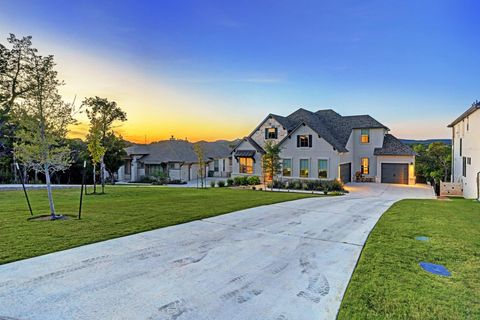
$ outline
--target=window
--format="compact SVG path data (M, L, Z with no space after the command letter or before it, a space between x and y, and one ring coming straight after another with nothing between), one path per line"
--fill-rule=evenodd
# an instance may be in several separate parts
M318 162L318 178L323 179L327 179L328 177L328 160L324 159L319 159Z
M176 168L176 164L174 163L169 163L168 166L169 169L175 169Z
M219 160L217 159L218 160L214 160L214 171L217 172L219 171Z
M469 117L467 117L467 131L469 131Z
M470 165L471 165L471 159L469 156L467 159L467 164Z
M366 157L361 159L361 173L367 175L369 174L369 158Z
M162 171L161 165L157 164L152 164L148 165L145 165L145 174L148 175L152 175Z
M463 157L463 161L462 172L463 177L466 177L467 171L466 173L467 169L467 158L465 157Z
M277 128L273 127L269 127L271 128L265 128L265 139L277 139L278 133L278 132Z
M308 178L309 176L309 160L307 159L300 159L300 177L304 178Z
M312 147L312 135L297 135L297 147Z
M361 142L362 144L366 144L370 143L370 129L361 129Z
M226 169L226 161L224 158L223 160L222 163L223 161L223 166L222 171L225 171Z
M283 159L282 162L282 175L288 177L290 177L292 173L292 163L291 159Z
M240 157L239 159L240 169L240 173L251 174L253 173L253 159L248 157Z
M463 156L463 140L464 139L460 138L459 145L459 155L462 156Z

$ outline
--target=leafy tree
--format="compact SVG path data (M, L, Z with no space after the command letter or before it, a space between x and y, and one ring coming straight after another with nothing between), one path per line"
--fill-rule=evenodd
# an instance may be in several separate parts
M204 153L203 149L200 144L199 145L198 143L194 145L194 151L197 156L198 164L197 180L198 182L198 177L200 177L201 184L201 188L204 188L205 185L204 176L206 165L204 157Z
M24 99L26 94L33 89L31 81L33 68L33 60L37 50L32 48L31 37L24 37L20 39L11 33L7 41L10 45L10 49L0 43L0 181L9 182L12 176L13 160L12 154L15 131L15 124L12 118L11 110L16 102L20 99Z
M264 181L268 180L272 180L272 191L273 188L275 177L281 169L281 160L280 155L281 149L279 145L272 142L273 141L268 141L264 147L265 153L262 157L262 162Z
M123 140L122 136L118 137L112 132L108 132L104 141L104 146L106 150L104 157L104 161L106 169L109 174L112 184L115 184L115 179L114 174L124 163L124 159L127 155L125 148L127 147L127 143Z
M425 145L419 144L413 146L414 151L417 153L416 162L416 174L423 177L428 180L443 181L449 181L451 172L451 146L448 145L442 142L433 142L427 148Z
M123 122L127 120L126 113L119 107L115 101L109 101L108 99L95 96L96 97L87 98L83 101L82 105L87 107L87 115L90 121L90 126L97 126L100 133L100 144L105 147L106 145L107 134L114 131L113 130L114 123L119 121ZM104 193L105 175L105 163L103 157L100 159L101 169L102 194ZM104 150L108 152L108 149Z
M87 147L92 161L93 167L93 176L94 194L96 194L96 167L103 159L106 151L101 142L101 133L99 124L94 121L90 128L87 138L88 143ZM103 189L102 192L103 194Z
M57 90L63 83L57 77L53 55L46 56L34 55L30 76L25 79L31 89L26 93L21 104L14 104L14 113L19 125L16 132L17 140L14 145L14 151L18 160L28 167L41 172L45 175L51 218L57 219L53 198L50 178L52 173L65 170L70 164L70 150L64 142L68 131L67 127L75 122L73 116L74 110L72 105L64 103Z

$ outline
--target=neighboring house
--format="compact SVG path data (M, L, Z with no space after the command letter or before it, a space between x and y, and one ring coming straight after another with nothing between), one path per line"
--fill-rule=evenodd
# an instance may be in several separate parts
M118 181L132 182L139 181L142 177L151 176L158 172L163 172L172 180L188 181L197 179L199 172L198 158L194 150L194 144L184 140L176 140L173 139L149 144L135 145L126 148L127 156L125 160L125 164L118 170ZM227 141L207 142L198 142L204 151L204 160L206 164L206 168L202 175L206 176L226 177L230 176L231 169L231 148L229 148Z
M452 182L461 183L463 186L463 194L465 198L480 199L480 109L480 102L476 102L465 112L447 127L452 128Z
M388 128L368 115L348 116L342 116L332 110L320 110L314 113L304 109L299 109L286 117L273 114L268 115L253 131L250 135L244 138L237 144L232 152L233 157L232 176L249 175L262 176L262 169L261 160L264 153L263 147L268 140L281 146L282 168L279 176L284 179L339 179L346 183L352 181L357 175L362 176L364 180L387 183L410 184L415 184L415 154L413 150L404 144L388 132Z

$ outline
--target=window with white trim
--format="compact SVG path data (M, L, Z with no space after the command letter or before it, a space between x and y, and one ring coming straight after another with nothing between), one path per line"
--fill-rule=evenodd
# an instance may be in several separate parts
M300 159L300 177L304 178L308 178L309 176L309 160L307 159Z
M326 159L319 159L318 162L318 178L321 179L327 179L328 177L328 160Z

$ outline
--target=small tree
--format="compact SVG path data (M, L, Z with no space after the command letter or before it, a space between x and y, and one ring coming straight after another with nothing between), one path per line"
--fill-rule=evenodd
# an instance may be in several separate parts
M96 194L96 167L102 160L105 154L105 149L101 143L101 133L98 124L93 123L90 129L89 133L87 137L88 144L87 146L90 156L92 160L93 168L93 176L94 194Z
M107 134L112 131L115 122L119 121L123 122L127 120L126 113L119 107L115 101L110 101L107 99L96 96L91 98L87 98L83 101L82 105L87 107L86 112L89 119L91 127L93 126L97 126L100 133L100 142L103 147L106 147L106 145ZM101 167L101 171L102 193L104 193L105 177L105 164L103 156L100 161ZM106 152L109 150L106 148Z
M104 161L106 169L111 179L112 184L115 184L115 179L114 174L124 163L124 159L127 154L125 150L127 145L121 136L117 137L113 132L109 132L106 137L104 144L105 149Z
M50 178L52 173L64 170L70 166L70 151L64 141L68 132L67 127L75 122L73 115L73 106L63 102L57 88L64 83L57 79L57 73L54 69L55 64L52 56L41 56L35 55L30 76L27 80L32 89L25 96L21 104L15 106L16 121L19 125L16 134L17 140L14 145L14 151L17 159L27 166L45 174L50 209L51 219L57 219L53 198Z
M204 188L204 177L206 162L205 164L204 153L203 149L198 143L194 145L194 152L196 153L198 161L198 165L197 180L198 182L198 176L200 176L201 186L201 188Z
M271 187L272 191L275 177L281 169L281 160L280 155L281 149L279 145L275 144L271 141L268 141L264 147L265 153L262 157L262 164L264 175L263 173L264 179L264 185L267 180L271 180Z

